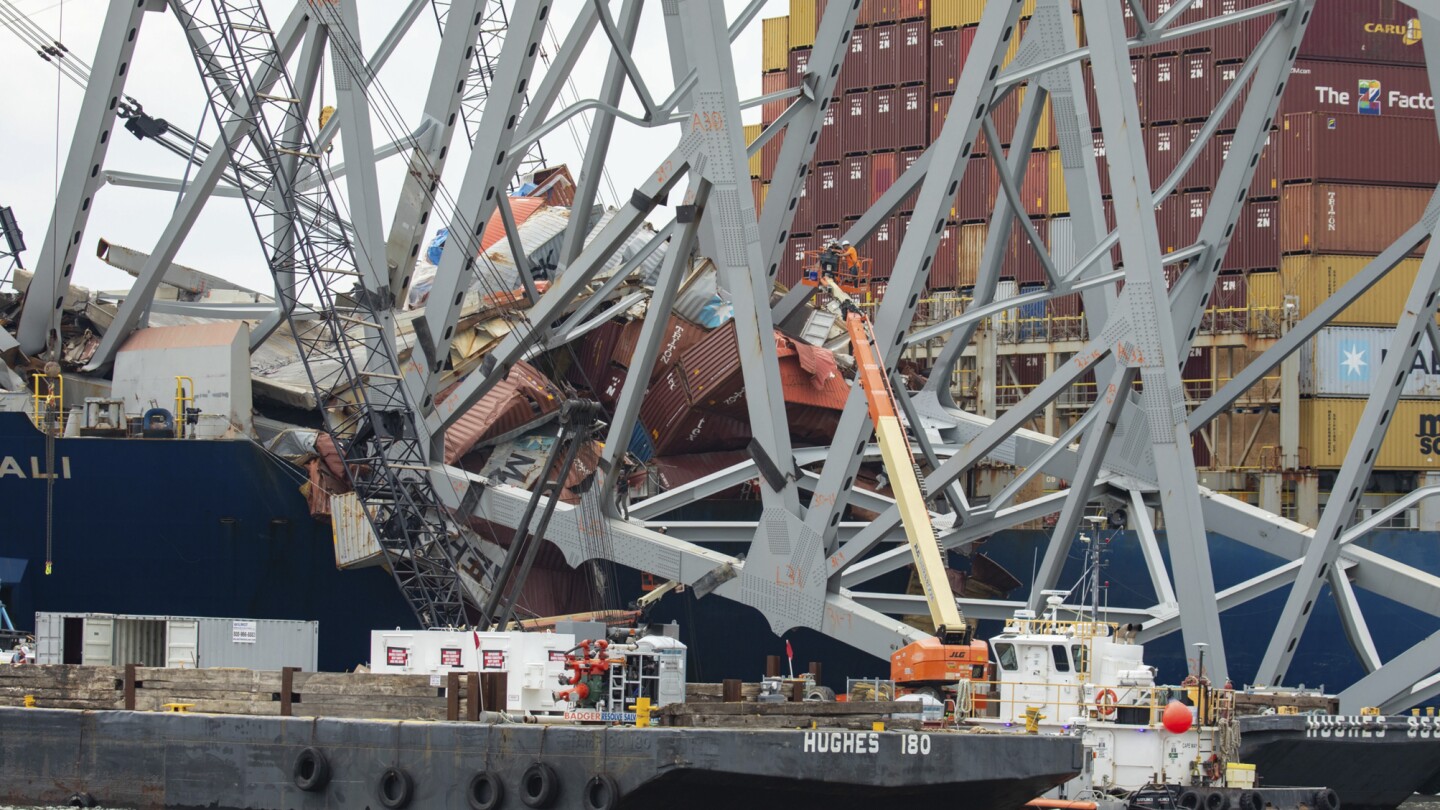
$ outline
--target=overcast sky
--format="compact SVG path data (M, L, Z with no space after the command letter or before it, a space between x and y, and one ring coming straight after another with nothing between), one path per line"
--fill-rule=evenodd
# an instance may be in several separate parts
M70 148L82 92L10 33L0 28L0 81L7 110L0 120L0 152L5 162L0 204L12 206L26 238L25 266L34 267L46 234L58 176ZM146 112L195 133L205 113L202 140L212 142L217 129L205 110L202 86L177 21L169 14L147 13L125 91L143 104ZM107 185L99 193L86 229L75 274L76 284L99 289L127 288L133 279L95 258L99 238L147 251L162 231L177 201L176 194ZM269 292L269 276L241 201L214 197L180 251L177 261ZM379 82L410 131L416 126L431 75L440 35L432 12L425 10L379 75ZM92 63L108 0L11 0L86 63ZM622 199L674 147L679 133L677 125L647 130L621 121L617 126L607 170ZM657 101L673 88L660 1L647 2L636 46L636 59ZM186 163L150 141L140 141L117 127L105 168L180 178ZM740 98L760 95L760 18L786 14L787 0L773 0L733 45ZM575 73L567 102L596 96L609 52L608 42L598 28ZM404 4L401 0L359 0L362 45L369 54L392 27ZM402 158L393 157L380 164L382 220L387 228L404 170ZM579 149L568 128L562 127L542 142L548 161L579 166ZM444 182L451 198L458 196L467 150L449 159ZM277 28L292 6L291 0L266 0L272 22ZM554 36L562 41L570 14L556 13ZM641 106L628 87L622 107L638 115ZM374 130L377 145L389 141L377 110ZM333 105L335 96L327 66L324 102ZM732 20L746 5L738 0L725 0ZM759 122L759 108L745 112L746 122ZM333 163L344 159L342 143L331 157ZM557 0L557 11L581 0ZM454 146L463 148L463 133L457 133ZM442 222L433 219L427 238Z

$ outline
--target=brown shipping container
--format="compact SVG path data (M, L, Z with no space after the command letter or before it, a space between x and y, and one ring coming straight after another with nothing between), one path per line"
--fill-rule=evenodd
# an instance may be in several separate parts
M1271 19L1269 16L1224 26L1214 30L1212 40L1212 54L1218 62L1242 61L1254 53ZM1220 16L1228 15L1260 5L1267 0L1210 0Z
M789 41L788 36L788 19L784 17L776 17L762 20L762 72L785 71L788 66Z
M1249 322L1247 276L1243 273L1233 273L1220 274L1213 287L1202 321L1202 329L1214 333L1235 333L1245 331Z
M796 205L792 226L793 232L806 233L814 232L815 222L815 208L817 173L811 172L801 185L801 190Z
M1296 184L1283 187L1280 198L1281 248L1283 253L1378 254L1420 218L1432 194L1430 189L1328 184Z
M812 223L817 226L837 225L843 220L845 213L843 209L842 196L840 188L842 167L836 164L815 167L812 171L811 178L813 182L809 187L813 196L812 203Z
M958 81L962 60L960 52L960 28L930 32L929 77L929 88L932 93L953 92Z
M863 243L856 247L858 251L871 260L870 269L872 280L887 280L892 274L899 242L898 221L895 217L888 217L883 220Z
M864 213L869 207L871 189L870 180L870 155L860 155L845 158L841 165L840 192L841 205L845 217L858 216Z
M870 95L868 91L846 92L840 112L841 124L841 150L845 155L864 154L869 152L870 126Z
M1420 24L1412 8L1395 0L1331 0L1316 3L1299 51L1300 58L1356 61L1377 64L1424 65L1424 55Z
M839 89L846 91L868 88L870 79L870 63L872 40L869 29L856 28L852 32L850 42L839 75Z
M976 282L979 266L983 258L984 248L988 233L988 224L983 222L961 225L958 229L958 255L956 287L973 287Z
M1144 130L1148 164L1152 188L1158 188L1178 166L1182 157L1203 128L1202 124L1170 124L1150 126ZM1216 171L1214 159L1216 144L1212 138L1195 160L1176 188L1178 190L1203 190L1212 188Z
M808 64L812 51L809 47L791 51L787 73L789 87L799 87L802 83L803 74L808 71Z
M787 88L791 86L788 73L784 72L762 74L762 93L767 95ZM783 99L776 101L768 102L762 105L762 125L767 126L777 120L789 105L791 99Z
M761 179L768 182L773 176L783 142L785 133L782 131L772 136L761 148Z
M871 163L870 174L871 189L869 199L869 204L873 205L893 184L897 178L899 158L896 152L877 152L870 156Z
M927 15L930 4L929 0L898 0L898 19L903 21L914 20L924 21Z
M862 0L860 9L857 15L857 25L880 25L893 22L897 19L899 11L899 0Z
M896 92L895 120L893 142L896 149L915 148L925 148L930 142L928 135L928 127L929 111L927 107L927 93L923 84L899 88Z
M1106 147L1102 130L1096 129L1092 133L1093 154L1097 163L1097 168L1102 197L1109 198L1112 193L1112 188L1108 160L1106 154Z
M1307 317L1345 284L1361 272L1372 259L1367 256L1317 255L1294 255L1284 257L1279 275L1282 293L1297 296L1299 308L1298 317ZM1333 319L1333 324L1394 326L1414 283L1420 262L1416 257L1402 261ZM1278 307L1281 301L1275 300L1267 306ZM1252 279L1252 291L1256 285Z
M779 283L788 289L795 287L801 281L807 259L806 252L815 248L816 240L810 236L792 236L789 242L789 248L781 264L777 279Z
M744 386L735 323L731 321L709 333L683 353L679 362L684 388L689 392L690 402L702 410L742 417L745 405L741 396ZM673 379L666 377L658 382L664 386L673 385Z
M1419 117L1434 118L1434 101L1425 68L1310 60L1295 60L1277 112L1281 115L1300 112L1351 113L1397 117Z
M952 289L958 286L960 246L959 227L950 223L942 229L936 253L926 285L928 289Z
M1046 281L1043 263L1025 235L1020 225L1016 223L1012 228L1006 254L1002 263L1001 274L1002 278L1013 278L1019 285L1034 284L1042 284ZM1048 243L1048 219L1031 219L1041 243L1042 250Z
M1209 55L1204 53L1152 57L1149 61L1146 120L1152 123L1172 123L1205 118L1214 108L1214 86Z
M1346 114L1301 113L1284 116L1279 133L1280 182L1331 182L1434 187L1440 180L1440 144L1433 119ZM1385 155L1367 158L1381 148Z
M1300 401L1300 462L1316 468L1338 468L1342 465L1356 435L1361 431L1360 420L1366 404L1366 399L1318 398ZM1410 399L1397 401L1391 425L1374 460L1375 469L1435 469L1440 463L1440 441L1436 438L1440 425L1440 401L1432 399Z
M1243 63L1222 63L1217 59L1212 68L1214 85L1213 96L1217 108L1221 98L1238 77L1240 71L1243 67ZM1242 88L1238 97L1222 117L1219 126L1219 131L1231 131L1238 127L1239 119L1243 111L1249 90L1248 86Z
M868 117L870 126L869 145L871 151L881 151L897 149L898 143L898 102L899 90L892 88L872 90L869 95L870 108Z
M1200 33L1150 46L1149 53L1154 54L1195 52L1209 50L1214 42L1211 30ZM1210 16L1210 10L1206 0L1197 0L1176 20L1176 26L1200 21ZM1146 16L1153 22L1161 15L1169 11L1174 4L1173 0L1145 0Z
M1138 106L1142 122L1151 121L1149 113L1149 100L1148 61L1145 56L1137 54L1131 56L1131 76L1137 99ZM1083 60L1082 65L1083 81L1092 128L1099 128L1100 122L1098 103L1094 88L1093 72L1090 60Z
M870 50L868 87L893 87L899 84L898 77L898 66L900 31L894 23L872 27L869 32Z
M925 150L918 148L903 150L899 153L899 170L897 174L897 180L906 173L923 154ZM915 203L918 198L918 186L903 198L899 211L908 212L913 210Z
M1168 197L1162 206L1157 223L1161 228L1161 244L1162 252L1166 253L1186 247L1196 242L1200 229L1209 206L1210 192L1177 193Z
M1279 202L1275 200L1252 200L1246 202L1237 223L1234 235L1223 260L1222 270L1259 271L1278 269L1281 258L1279 243Z
M923 20L900 23L897 27L898 37L896 63L896 83L900 86L925 83L928 75L928 59L929 55L928 26Z
M970 159L962 178L956 198L952 203L952 219L961 222L979 222L988 221L993 211L994 196L991 192L991 176L994 170L989 157L974 157Z
M831 163L839 161L843 155L841 143L841 128L836 122L842 111L840 99L832 99L824 108L824 120L820 136L817 142L815 160L820 163Z
M1273 199L1278 197L1280 188L1278 176L1279 164L1277 142L1277 133L1272 132L1267 138L1267 145L1262 148L1261 156L1253 172L1251 185L1248 194L1249 199ZM1216 136L1216 146L1214 152L1214 160L1217 167L1223 167L1229 158L1229 152L1234 136L1229 133L1223 133Z
M931 96L929 119L929 138L932 143L939 138L953 99L953 94L941 94Z

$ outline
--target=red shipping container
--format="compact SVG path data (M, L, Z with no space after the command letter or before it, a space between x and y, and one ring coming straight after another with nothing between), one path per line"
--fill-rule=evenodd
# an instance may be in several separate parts
M941 233L936 253L926 285L929 290L952 289L959 285L959 227L951 224L944 227Z
M839 161L843 155L841 143L841 127L836 123L841 112L841 103L839 99L831 99L824 109L824 118L821 133L816 146L815 160L820 163L831 163Z
M952 219L962 223L988 221L993 211L994 196L991 192L991 176L994 170L988 157L974 157L970 159L962 178L956 198L952 204Z
M931 96L929 119L929 137L931 144L938 139L943 128L946 117L948 115L953 98L953 94L941 94Z
M895 148L917 147L922 148L929 144L928 125L927 93L923 85L901 87L896 92L896 105L894 109L893 140ZM872 138L875 131L872 124Z
M898 223L894 217L886 217L857 249L861 255L870 259L870 271L872 280L888 280L892 273L899 244Z
M1169 253L1189 246L1195 243L1209 206L1210 192L1194 192L1173 194L1164 199L1157 213L1157 227L1160 233L1160 245L1162 253Z
M857 28L852 31L849 48L845 55L839 77L839 89L847 91L868 88L870 77L870 62L872 38L868 29Z
M1012 225L1008 247L1002 263L1001 278L1012 278L1020 285L1046 283L1044 267L1035 249L1030 243L1021 225L1017 222ZM1048 219L1031 219L1040 240L1042 250L1048 243Z
M1301 113L1284 116L1280 130L1274 137L1280 139L1276 149L1280 164L1280 182L1329 182L1433 187L1440 182L1440 145L1434 121L1427 118L1406 118L1348 114ZM1378 148L1399 159L1362 159Z
M1217 60L1212 69L1214 84L1214 100L1217 107L1224 94L1237 79L1243 63L1221 63ZM1219 126L1219 131L1231 131L1238 127L1240 116L1243 111L1245 102L1248 97L1249 87L1244 86L1235 101L1222 117Z
M790 51L789 56L789 67L787 73L788 87L799 87L802 83L802 77L808 68L808 64L812 49L807 47Z
M962 63L960 52L961 28L930 32L929 75L929 90L934 93L953 92L957 84Z
M1131 56L1131 76L1136 95L1141 121L1147 123L1151 120L1149 113L1148 83L1148 61L1145 56L1137 54ZM1093 69L1089 60L1084 60L1082 64L1083 82L1086 95L1088 113L1093 129L1100 129L1101 123L1097 97L1094 88ZM1129 8L1128 3L1125 8Z
M870 155L871 165L870 169L871 187L869 202L872 206L894 183L898 176L898 168L899 160L896 152L878 152Z
M898 18L900 11L900 5L898 0L862 0L859 12L857 14L857 25L877 25L894 22Z
M897 180L906 173L923 154L923 149L915 148L900 151L899 156L899 170L897 174ZM902 201L899 210L903 212L913 211L915 203L918 198L918 184Z
M788 72L775 72L762 74L762 94L769 94L783 90L791 86ZM777 101L768 102L762 105L762 122L764 126L768 126L780 117L793 99L782 99Z
M1253 271L1279 269L1280 263L1278 200L1273 200L1246 201L1239 218L1234 234L1222 263L1222 270Z
M1213 390L1210 347L1191 347L1181 372L1181 378L1185 385L1187 399L1203 399L1209 397ZM1193 443L1203 446L1203 439L1196 437Z
M898 145L898 101L899 91L893 88L872 90L869 95L870 106L869 119L870 128L869 145L871 151L895 150Z
M993 119L996 131L1000 137L1002 146L1009 146L1017 124L1022 100L1022 95L1018 88L1008 95L989 111ZM978 143L984 139L982 135L977 137L977 147L973 152L977 154L982 153ZM989 153L987 147L984 153Z
M870 91L846 92L840 113L841 121L841 150L846 155L864 154L870 151L869 141L870 137Z
M869 169L870 165L870 155L846 157L843 161L840 188L841 205L845 217L859 216L869 208L871 186Z
M1277 142L1277 133L1272 132L1267 137L1267 143L1262 149L1261 156L1254 170L1248 195L1249 199L1272 199L1278 196L1280 188L1278 173L1279 166ZM1213 159L1218 167L1224 167L1229 158L1230 149L1234 135L1223 133L1216 136L1217 145L1214 152Z
M1278 111L1280 115L1300 112L1353 113L1391 117L1424 117L1434 120L1434 101L1425 68L1307 60L1297 60L1293 65Z
M898 67L900 32L896 25L888 24L871 28L868 34L871 48L869 63L869 87L895 87L898 83Z
M1208 50L1212 47L1212 32L1206 31L1176 40L1172 40L1153 46L1149 49L1150 54L1177 53ZM1196 0L1178 19L1173 25L1181 25L1199 21L1210 17L1210 10L1205 0ZM1146 15L1152 22L1156 21L1161 15L1169 11L1174 4L1173 0L1145 0Z
M1203 130L1203 124L1173 124L1148 127L1145 131L1148 163L1152 189L1157 188L1171 175L1194 140ZM1212 189L1216 170L1214 159L1216 144L1212 139L1196 158L1188 172L1182 177L1176 189L1185 192Z
M907 20L924 20L927 14L927 10L929 6L928 0L899 0L897 4L897 18L902 21Z
M1248 288L1245 273L1222 273L1217 278L1205 307L1213 312L1207 314L1211 331L1224 332L1243 331L1246 325L1247 293Z
M792 288L798 284L802 278L807 261L806 252L814 249L817 242L812 236L792 236L789 242L789 247L782 261L777 280L781 284L787 288Z
M1020 186L1022 207L1033 216L1044 216L1047 210L1049 186L1049 152L1030 152L1028 166L1023 181Z
M1253 19L1238 23L1226 25L1213 31L1212 44L1212 55L1219 62L1242 61L1254 53L1272 17L1265 16L1258 19ZM1228 15L1263 4L1267 0L1217 0L1211 0L1212 5L1216 5L1217 16Z
M1096 160L1102 197L1109 198L1112 193L1112 188L1109 168L1103 132L1097 128L1092 133L1093 154Z
M896 63L896 81L898 85L922 84L926 81L928 74L929 45L927 24L922 20L901 23L897 26L898 36Z
M1148 110L1147 121L1151 123L1172 123L1205 118L1213 110L1214 94L1211 59L1207 53L1151 57L1149 68L1149 84L1147 92Z
M810 191L813 216L812 221L815 226L836 226L843 220L845 213L843 209L840 182L842 167L837 164L819 166L812 170L811 181L808 185Z
M1421 26L1412 8L1395 0L1331 0L1316 3L1299 51L1300 58L1354 61L1375 64L1424 65L1424 51L1421 42Z

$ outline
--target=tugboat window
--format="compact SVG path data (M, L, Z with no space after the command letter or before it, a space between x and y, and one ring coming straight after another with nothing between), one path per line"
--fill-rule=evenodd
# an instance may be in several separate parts
M1055 671L1063 673L1070 671L1070 663L1063 645L1052 645L1052 652Z
M1083 673L1088 672L1088 649L1083 645L1073 645L1071 649L1072 655L1077 671Z
M1000 643L995 645L995 649L998 661L1002 669L1008 671L1013 671L1018 669L1018 663L1016 653L1013 645L1006 643Z

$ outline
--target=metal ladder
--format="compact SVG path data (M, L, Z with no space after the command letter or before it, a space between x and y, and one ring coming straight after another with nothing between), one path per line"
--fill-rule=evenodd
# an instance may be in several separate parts
M206 90L210 110L226 135L226 151L277 286L306 371L323 409L324 420L402 593L424 627L458 627L470 624L460 566L486 566L460 526L448 519L430 482L428 460L411 403L406 400L394 344L392 312L360 270L327 181L296 189L297 166L305 162L322 175L326 171L260 0L183 0L175 3ZM320 311L318 321L296 322L292 309L301 300ZM277 71L279 79L262 93L255 79L263 71ZM482 581L481 569L467 568L477 582ZM358 282L359 292L346 290Z

